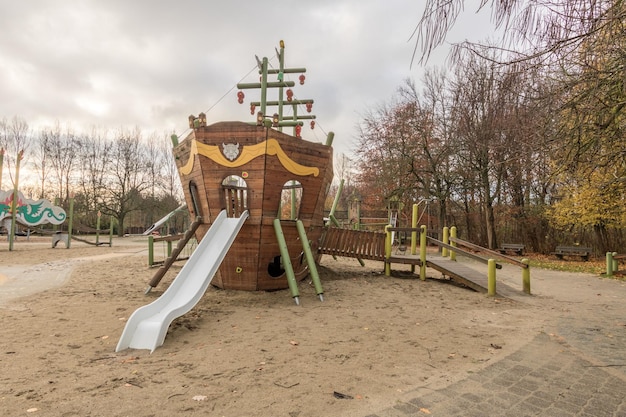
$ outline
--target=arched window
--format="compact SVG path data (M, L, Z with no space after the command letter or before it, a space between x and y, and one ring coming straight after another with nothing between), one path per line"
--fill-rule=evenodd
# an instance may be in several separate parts
M248 209L248 190L246 181L241 177L234 175L226 177L222 182L223 196L226 211L228 217L240 217L243 212Z
M283 186L281 194L279 214L280 219L294 220L298 219L300 207L302 199L302 194L303 190L300 182L296 180L291 180L286 182Z
M195 216L203 216L203 215L200 203L198 189L195 183L196 182L190 181L189 184L189 190L192 202L193 210Z

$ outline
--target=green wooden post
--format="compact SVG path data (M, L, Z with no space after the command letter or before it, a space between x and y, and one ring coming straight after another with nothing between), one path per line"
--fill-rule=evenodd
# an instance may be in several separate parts
M149 235L148 240L148 266L150 266L150 267L154 265L154 237L153 235Z
M2 190L2 182L3 164L4 155L5 151L4 148L0 148L0 190Z
M412 209L412 215L411 228L414 229L411 233L411 255L417 255L417 233L416 228L417 230L418 214L418 204L413 204ZM411 273L415 273L415 265L411 265Z
M326 146L332 146L332 145L334 138L334 131L333 133L332 131L328 133L326 141Z
M168 240L167 243L167 257L170 257L172 253L172 241Z
M443 229L443 243L447 244L451 243L449 241L449 229L446 225ZM444 247L442 247L442 251L441 253L442 257L447 257L448 255L448 249Z
M70 196L69 207L69 211L68 232L68 239L66 248L68 249L71 247L72 233L73 225L74 203L74 198Z
M281 227L280 219L274 219L273 224L277 238L282 261L287 278L289 288L296 305L299 305L299 292L293 268L289 254L287 244Z
M525 293L529 295L531 294L530 273L530 265L529 267L530 262L529 259L524 258L520 261L527 266L526 267L522 269L523 291Z
M452 238L456 238L457 236L457 230L456 226L452 226L450 229L450 237ZM454 250L450 250L449 253L450 260L455 261L456 261L456 253ZM451 241L451 246L456 247L457 243L453 241L452 243Z
M391 257L392 242L391 241L391 233L388 229L392 226L386 224L385 229L385 275L390 277L391 273L391 266L389 258Z
M488 262L488 296L495 296L496 294L496 263L495 259L489 259Z
M109 236L109 246L112 247L113 237L113 232L114 220L113 216L110 217Z
M615 258L618 254L617 252L613 252L612 255L613 264L612 269L615 273L616 272L619 270L618 264L618 260Z
M100 245L99 244L100 228L101 215L101 212L100 209L97 213L96 233L96 246Z
M267 78L268 60L266 57L262 57L261 80L261 113L266 117L267 95Z
M330 215L334 216L339 200L343 190L344 184L344 179L341 179L338 188L337 193L334 198L332 206L331 205Z
M323 290L315 261L304 226L301 220L297 220L296 225L306 258L312 281L315 287L316 293L321 301L323 301Z
M425 281L426 277L426 265L427 233L427 229L426 225L422 225L420 229L421 229L420 236L420 279Z
M16 163L16 173L13 192L13 196L11 206L11 224L9 232L9 251L13 251L13 244L16 230L17 214L18 187L20 163L23 158L24 150L18 152Z

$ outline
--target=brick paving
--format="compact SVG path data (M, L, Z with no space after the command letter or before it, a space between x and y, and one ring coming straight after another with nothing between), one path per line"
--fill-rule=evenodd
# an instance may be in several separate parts
M523 417L530 416L561 417L626 417L626 282L604 279L588 274L569 274L560 272L538 270L531 273L535 276L533 296L515 296L516 300L537 306L558 306L558 313L546 320L546 328L518 350L490 365L468 373L464 378L443 388L433 389L426 385L409 392L395 406L370 413L365 417L468 417L481 416ZM519 273L510 267L507 271L499 272L498 280L521 290L521 282L517 283Z

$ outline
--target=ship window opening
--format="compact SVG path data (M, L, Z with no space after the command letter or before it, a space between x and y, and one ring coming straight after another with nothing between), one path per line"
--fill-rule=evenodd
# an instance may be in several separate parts
M248 195L249 195L246 181L241 177L235 175L231 175L222 180L223 199L228 217L240 217L242 213L248 209Z
M282 276L285 272L281 264L281 256L279 255L274 257L272 261L268 265L268 273L271 277L276 278Z
M279 213L279 218L285 220L294 220L298 219L302 198L303 193L302 184L296 180L288 180L283 186L281 193Z
M203 216L201 208L200 203L197 185L192 181L190 181L189 186L189 190L192 202L193 210L195 216Z

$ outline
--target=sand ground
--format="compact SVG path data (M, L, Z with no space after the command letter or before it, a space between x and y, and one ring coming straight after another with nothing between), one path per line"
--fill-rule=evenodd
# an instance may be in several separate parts
M287 291L265 292L241 292L210 288L193 311L173 321L163 346L154 351L129 349L116 354L115 347L131 312L159 297L183 265L177 263L150 295L143 294L156 269L147 267L147 243L141 238L117 238L112 247L96 247L74 242L71 249L51 248L49 238L34 238L29 242L19 240L10 252L6 241L0 242L0 316L3 325L0 340L0 416L171 416L175 415L244 416L363 416L391 406L405 392L421 387L440 388L508 355L543 331L548 319L559 310L540 302L526 303L517 299L491 298L440 279L439 273L429 270L429 280L421 281L410 274L407 266L394 265L395 277L385 277L382 263L366 261L364 268L354 259L323 256L320 269L325 302L318 301L313 286L307 280L300 282L301 306L296 306Z

